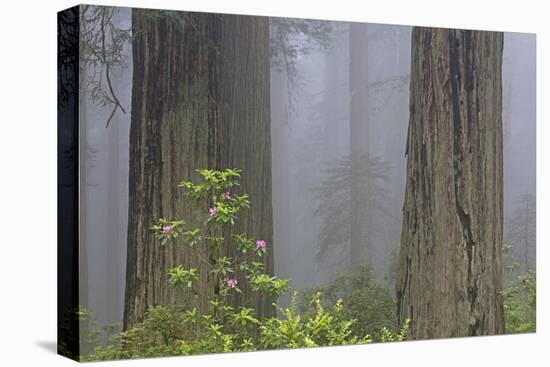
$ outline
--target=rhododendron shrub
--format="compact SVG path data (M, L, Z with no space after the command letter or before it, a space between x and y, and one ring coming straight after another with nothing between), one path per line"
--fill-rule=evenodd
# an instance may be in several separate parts
M216 301L226 301L222 298L234 292L240 293L242 285L248 283L254 291L276 298L286 291L289 281L265 274L261 257L268 255L269 245L264 239L250 239L243 233L231 233L230 242L220 235L223 228L228 226L232 228L238 218L238 213L250 207L250 201L246 194L238 194L235 189L239 186L240 170L236 169L216 170L201 169L197 171L201 178L201 182L182 181L178 186L185 189L185 195L195 203L199 209L206 204L208 211L203 213L202 228L188 228L184 220L170 220L162 217L151 228L162 247L166 246L170 240L174 246L181 245L190 247L212 275L217 281L220 290L216 297ZM169 283L174 287L184 286L191 287L200 279L197 268L186 268L182 264L168 270ZM231 257L218 255L222 246L233 246L238 248L240 256ZM251 253L255 258L249 261Z
M298 312L296 308L296 292L292 297L291 306L283 308L274 303L279 316L259 319L255 308L231 305L228 298L233 292L240 293L242 285L247 285L252 291L275 300L289 289L289 279L282 279L264 272L263 256L268 256L271 245L263 238L248 238L244 233L230 233L230 242L220 235L222 226L233 227L238 219L239 212L250 207L250 203L247 194L238 194L235 189L239 186L240 171L236 169L216 170L198 170L202 180L198 183L183 181L178 185L186 189L185 195L199 207L209 208L203 212L202 228L189 228L184 220L161 218L150 227L161 246L187 246L194 251L202 263L201 270L181 264L167 270L168 283L173 287L192 287L201 280L200 271L208 271L217 281L219 290L208 300L209 308L204 312L183 306L158 306L150 307L143 321L130 329L114 336L109 345L97 347L85 360L101 360L227 352L250 351L265 349L290 348L369 343L373 340L368 334L358 336L353 330L357 320L348 318L341 299L330 305L322 305L320 292L313 295L306 312ZM383 341L404 340L408 327L406 323L396 335L385 328ZM232 257L219 254L221 246L232 246L238 255Z

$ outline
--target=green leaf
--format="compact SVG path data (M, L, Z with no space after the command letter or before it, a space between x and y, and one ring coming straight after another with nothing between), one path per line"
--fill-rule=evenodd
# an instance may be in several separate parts
M192 286L193 282L198 280L198 276L197 269L194 268L186 269L181 265L174 268L168 269L169 283L172 287L175 287L185 285L188 287Z

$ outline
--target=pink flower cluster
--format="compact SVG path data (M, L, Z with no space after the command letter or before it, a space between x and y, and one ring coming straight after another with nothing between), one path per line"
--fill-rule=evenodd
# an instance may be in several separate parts
M173 226L169 224L164 224L166 225L163 225L160 231L160 232L164 234L172 232L173 228Z
M227 200L231 199L230 193L229 192L225 192L221 194L221 196L223 200Z
M264 240L257 240L256 243L256 247L259 248L267 248L267 242Z
M213 208L209 208L209 215L212 217L216 216L217 212L217 208L215 207L211 207Z
M223 283L227 286L231 288L235 288L237 286L238 282L238 280L233 278L224 278L223 281Z

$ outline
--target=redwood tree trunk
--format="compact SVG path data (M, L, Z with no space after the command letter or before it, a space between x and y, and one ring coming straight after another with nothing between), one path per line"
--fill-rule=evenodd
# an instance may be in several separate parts
M410 116L407 147L407 174L401 242L400 267L397 282L397 302L399 323L411 319L410 333L413 339L498 334L504 332L503 309L499 293L501 289L501 254L503 219L502 122L502 87L501 74L503 39L503 33L423 28L414 28L412 36L412 55L410 97Z
M273 274L274 266L273 225L271 159L270 90L270 72L269 27L268 17L231 15L222 15L221 59L220 66L221 76L221 89L219 106L220 110L219 121L222 131L222 167L238 168L242 170L240 191L248 194L251 202L251 208L239 215L237 223L231 230L235 233L246 233L248 237L255 239L263 239L268 242L270 255L264 258L265 273ZM256 309L260 317L273 315L272 300L253 291L249 287L243 286L241 294L236 296L233 302L239 305L246 305ZM229 256L239 256L237 249L226 240ZM228 231L224 238L230 238Z
M185 219L189 226L199 226L199 218L203 218L208 206L197 209L183 198L183 189L176 187L181 180L197 180L196 168L240 168L244 170L241 190L250 194L252 206L248 213L241 215L242 229L250 236L259 236L271 243L272 236L269 97L268 25L266 18L183 12L166 13L134 8L132 17L134 38L133 43L134 67L130 139L128 245L124 325L124 330L141 320L150 305L185 304L203 311L216 290L216 282L192 250L175 244L161 247L149 228L160 217ZM168 286L166 270L179 264L199 269L200 279L191 289L175 290ZM235 302L270 304L269 300L250 300L250 291L245 288L242 297ZM272 269L272 257L265 257L267 269ZM223 251L230 255L232 250L226 245Z

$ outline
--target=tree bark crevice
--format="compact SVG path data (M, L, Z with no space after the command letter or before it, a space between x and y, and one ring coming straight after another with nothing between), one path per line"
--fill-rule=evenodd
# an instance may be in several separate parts
M498 334L504 332L502 302L500 297L501 283L502 205L502 135L501 98L502 33L492 32L421 28L414 28L412 37L411 92L409 129L407 140L407 176L401 240L400 267L396 288L399 322L411 318L411 336L416 339L439 337Z

